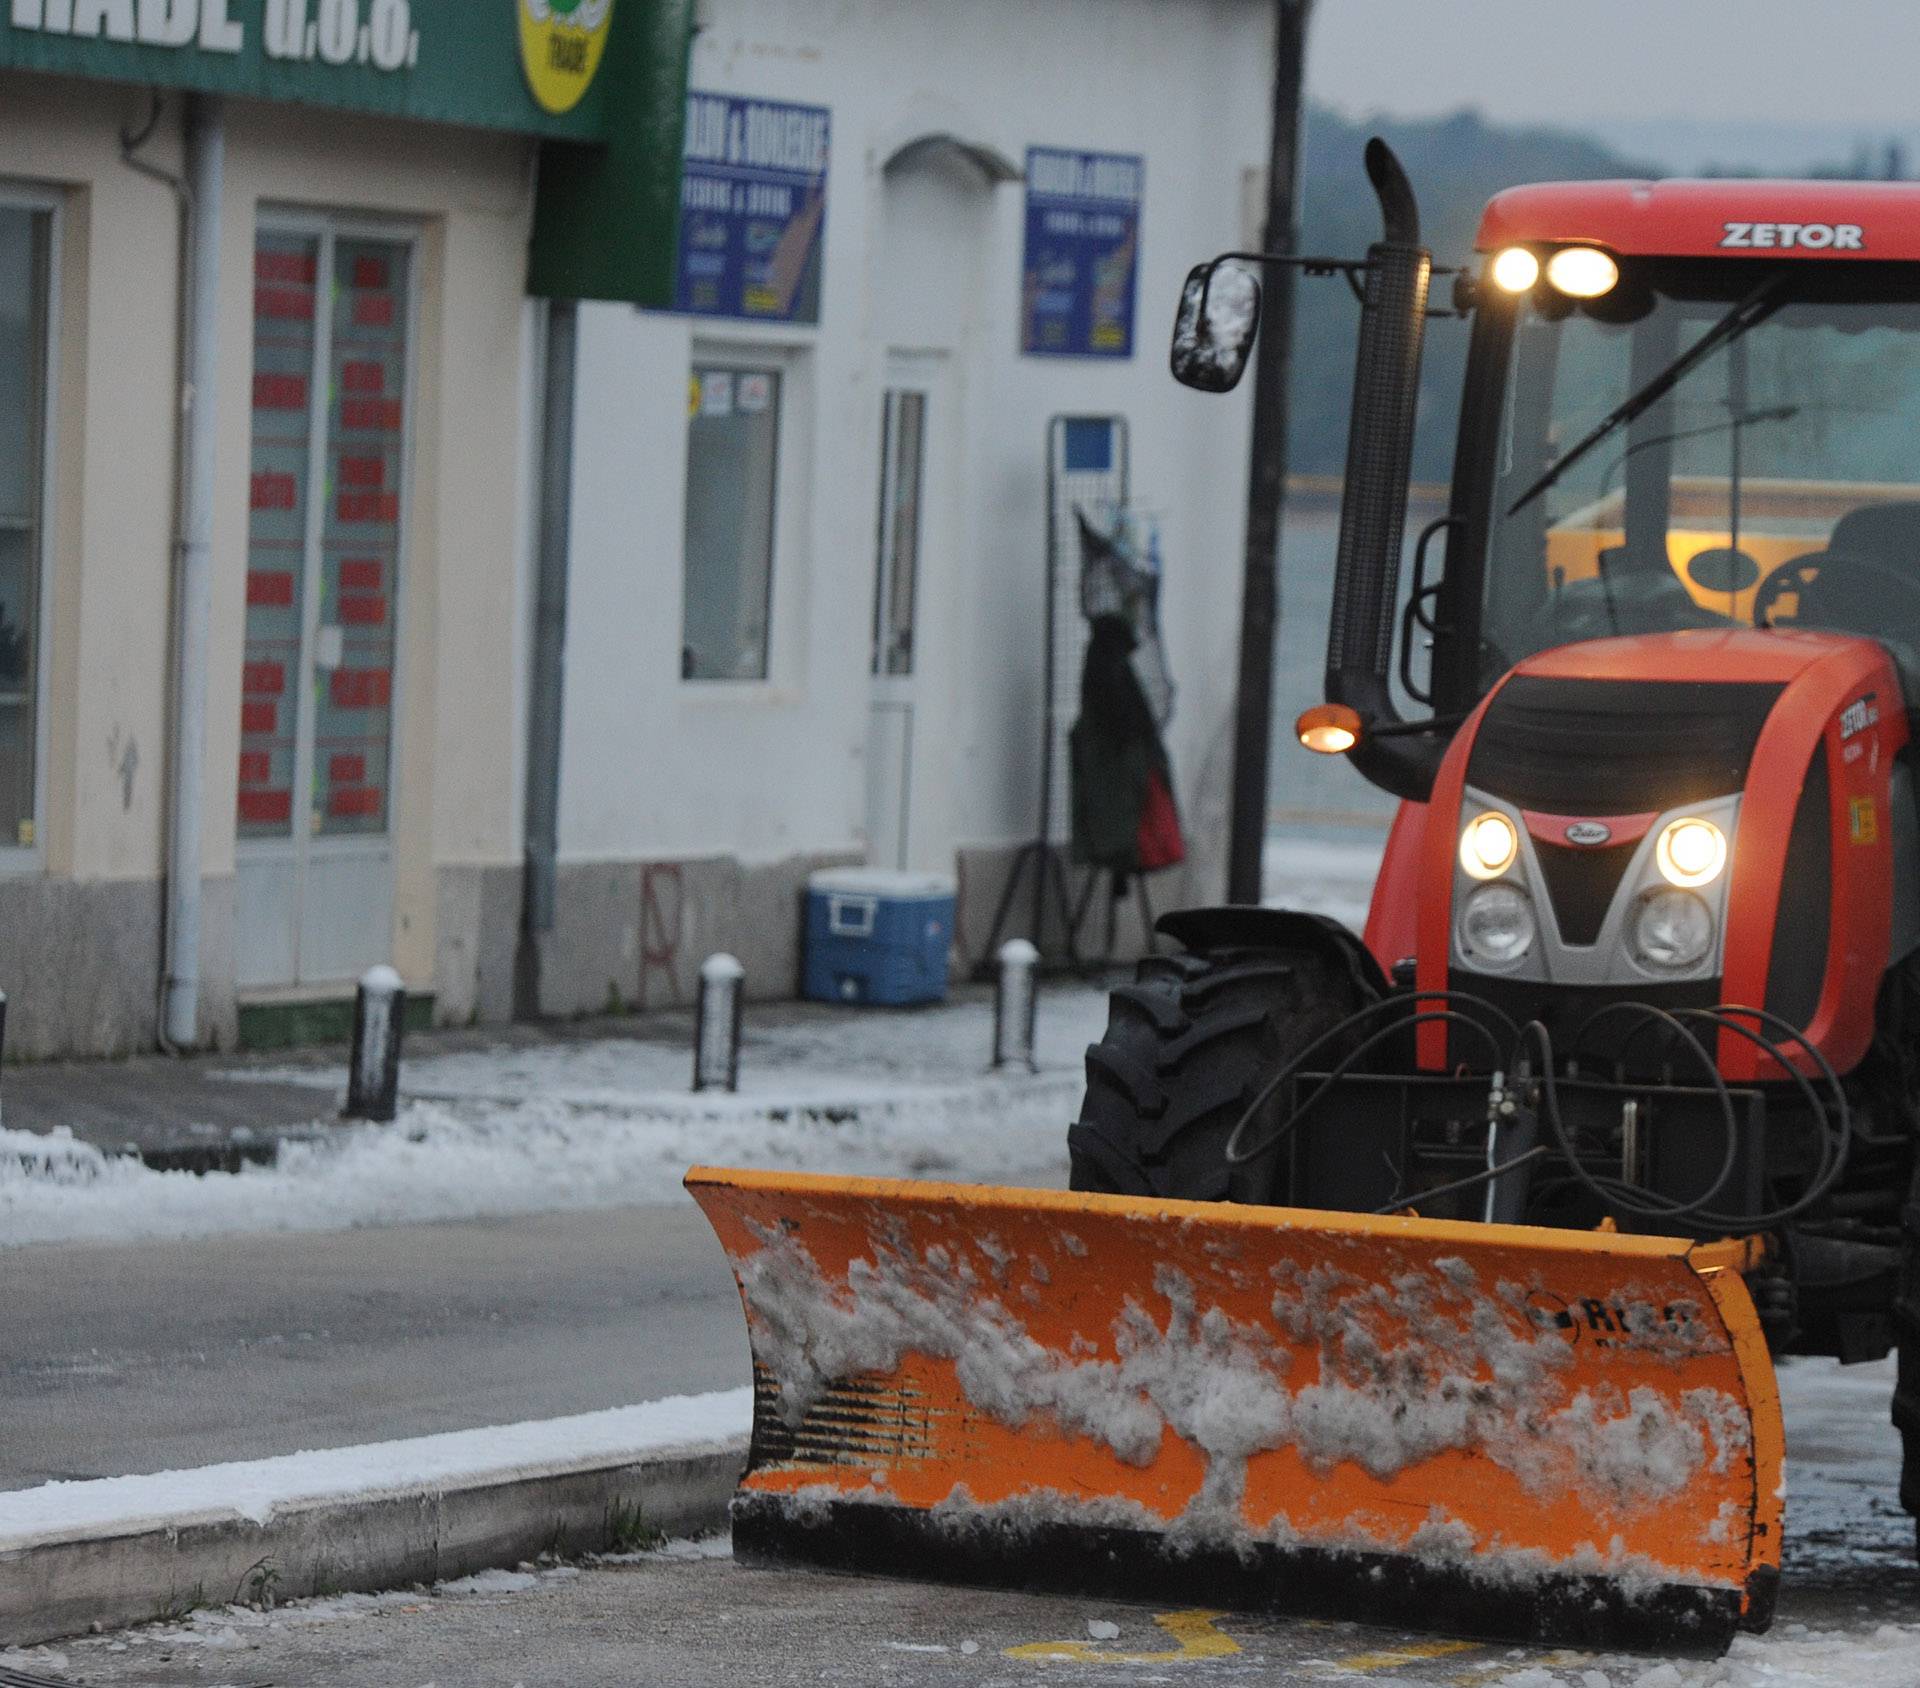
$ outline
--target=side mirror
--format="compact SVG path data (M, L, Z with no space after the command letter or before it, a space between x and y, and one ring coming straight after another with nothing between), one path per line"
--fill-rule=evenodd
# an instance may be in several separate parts
M1237 263L1216 260L1193 267L1183 287L1172 338L1170 363L1173 376L1184 385L1206 392L1223 393L1234 389L1244 372L1257 332L1261 300L1260 289L1253 275Z

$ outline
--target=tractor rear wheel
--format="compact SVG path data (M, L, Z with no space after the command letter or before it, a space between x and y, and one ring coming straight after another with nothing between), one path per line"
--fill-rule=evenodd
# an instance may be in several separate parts
M1902 1215L1902 1264L1894 1312L1898 1372L1892 1412L1903 1441L1903 1463L1900 1495L1902 1505L1915 1520L1916 1556L1920 1558L1920 1156L1917 1156L1907 1204Z
M1074 1190L1196 1200L1271 1201L1274 1194L1274 1156L1230 1168L1224 1154L1228 1136L1264 1083L1362 1002L1349 971L1309 949L1239 948L1144 959L1134 981L1111 992L1107 1033L1086 1052L1087 1088L1079 1120L1069 1131L1070 1183Z

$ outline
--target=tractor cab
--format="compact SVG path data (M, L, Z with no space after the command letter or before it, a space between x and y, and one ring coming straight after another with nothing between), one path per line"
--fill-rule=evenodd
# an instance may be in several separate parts
M1446 517L1446 584L1438 592L1432 690L1442 713L1463 711L1527 656L1587 639L1651 633L1818 629L1879 639L1895 659L1908 700L1920 697L1920 271L1894 259L1920 248L1920 190L1872 185L1820 190L1820 222L1735 216L1809 194L1807 184L1619 183L1518 189L1493 201L1482 225L1485 260L1472 290L1473 338L1452 505Z
M1173 372L1184 384L1221 392L1237 384L1259 323L1258 267L1276 262L1347 274L1364 302L1324 711L1313 711L1307 747L1349 753L1365 776L1400 796L1424 802L1456 728L1514 670L1539 653L1589 641L1644 635L1822 631L1877 640L1895 663L1905 701L1920 703L1920 185L1894 183L1621 181L1524 186L1497 195L1483 215L1474 264L1452 273L1452 310L1438 308L1411 190L1389 151L1376 143L1367 158L1387 227L1363 262L1232 253L1195 268L1183 294L1173 342ZM1449 508L1413 542L1411 592L1400 582L1407 471L1425 318L1458 314L1472 323ZM1404 699L1429 708L1430 720L1401 720Z

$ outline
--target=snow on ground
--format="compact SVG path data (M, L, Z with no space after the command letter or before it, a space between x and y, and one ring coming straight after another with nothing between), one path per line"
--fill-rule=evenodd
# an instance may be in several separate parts
M1032 1082L981 1082L968 1090L928 1091L843 1113L716 1106L684 1109L679 1116L536 1099L521 1103L409 1103L393 1127L352 1127L323 1142L285 1144L272 1167L247 1166L234 1176L155 1171L130 1158L106 1158L86 1144L0 1130L0 1248L64 1241L129 1242L247 1232L324 1230L678 1201L687 1166L698 1162L826 1172L1054 1185L1065 1184L1065 1132L1080 1099L1081 1079L1055 1077Z
M1083 1050L1105 1027L1105 993L1077 984L1045 991L1039 1017L1039 1073L990 1073L992 1004L974 1000L920 1013L827 1015L756 1031L743 1054L741 1093L690 1095L687 1051L625 1037L431 1057L406 1066L408 1100L396 1125L346 1128L321 1141L285 1143L274 1165L213 1176L155 1170L69 1139L0 1130L0 1248L61 1241L134 1241L247 1231L320 1230L677 1201L684 1171L697 1162L830 1172L1063 1186L1066 1173L1065 1131L1081 1100ZM331 1086L333 1075L289 1067L275 1074Z
M1813 1629L1794 1623L1765 1636L1738 1636L1722 1660L1657 1662L1644 1658L1556 1656L1548 1663L1513 1669L1509 1660L1485 1664L1485 1688L1914 1688L1920 1681L1920 1625L1882 1624L1866 1635Z
M1838 1570L1905 1569L1913 1564L1915 1520L1898 1505L1901 1442L1888 1414L1896 1375L1892 1357L1868 1365L1846 1366L1822 1359L1790 1359L1777 1370L1787 1426L1787 1524L1782 1565L1786 1578ZM1920 1653L1916 1653L1908 1688L1920 1685Z
M262 1524L288 1507L368 1494L461 1486L509 1471L551 1470L634 1459L665 1448L704 1446L744 1438L750 1429L752 1390L741 1388L577 1415L154 1474L44 1484L38 1488L0 1493L0 1555L41 1540L124 1533L164 1521L174 1526L191 1519L238 1517Z
M1105 990L1067 982L1043 990L1035 1043L1039 1073L989 1073L994 1010L982 996L921 1010L747 1016L739 1095L690 1095L690 1050L669 1036L574 1040L409 1058L403 1070L404 1113L394 1126L345 1128L318 1141L284 1143L274 1165L214 1176L157 1171L75 1141L0 1129L0 1248L66 1241L148 1241L247 1231L321 1230L676 1201L689 1163L741 1163L783 1169L1061 1186L1066 1176L1065 1132L1082 1095L1084 1050L1105 1029ZM1379 853L1376 836L1270 841L1266 858L1269 899L1361 924ZM337 1092L340 1075L327 1068L294 1065L229 1071L232 1080L271 1079Z

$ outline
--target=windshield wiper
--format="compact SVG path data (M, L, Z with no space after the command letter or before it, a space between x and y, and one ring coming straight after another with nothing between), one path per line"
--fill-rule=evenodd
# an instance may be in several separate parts
M1611 412L1584 437L1565 452L1507 509L1506 516L1512 517L1554 485L1576 463L1621 427L1628 425L1668 394L1680 381L1712 353L1766 320L1780 305L1779 297L1789 272L1778 269L1723 316L1704 335Z

